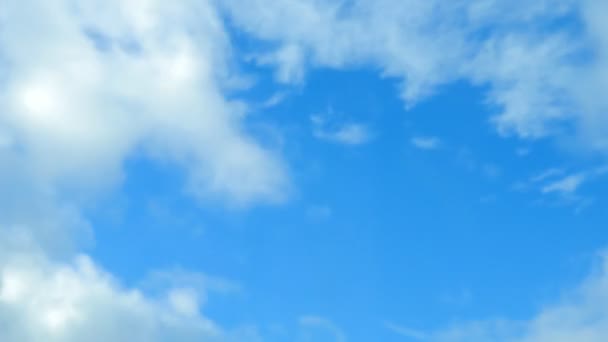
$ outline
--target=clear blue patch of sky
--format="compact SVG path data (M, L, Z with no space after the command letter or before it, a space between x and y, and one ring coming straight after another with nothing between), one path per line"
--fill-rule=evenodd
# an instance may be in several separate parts
M98 243L92 255L128 283L136 283L149 269L179 267L228 278L240 284L244 290L234 296L211 296L207 313L228 325L247 321L267 327L273 324L293 325L299 315L316 314L330 318L347 331L351 341L369 341L385 333L381 322L389 320L424 329L435 329L452 321L500 316L518 319L528 317L542 305L559 297L563 288L580 280L591 260L589 253L606 245L604 201L600 199L578 216L572 207L553 207L533 204L541 194L512 191L512 185L550 167L563 165L565 159L552 141L527 142L498 136L489 121L492 113L484 104L484 89L459 83L441 88L437 95L406 111L399 98L396 81L378 78L373 71L336 72L320 69L309 74L305 85L296 89L278 106L255 113L250 122L253 132L263 138L265 134L255 130L255 124L270 123L286 138L281 149L297 191L285 205L233 210L211 203L200 204L183 192L184 174L176 168L136 157L127 164L127 176L122 195L91 213ZM370 143L360 146L347 146L318 140L312 135L309 116L331 110L343 117L368 124L374 134ZM272 94L272 75L251 68L260 75L260 85L244 96L260 101ZM443 143L436 151L418 150L409 142L412 136L437 136ZM606 193L606 182L599 180L590 192L597 195ZM329 212L319 218L309 214L314 207L327 207ZM516 149L524 147L531 151L527 157L517 156ZM489 175L483 167L492 164L498 172ZM467 293L466 301L448 300Z

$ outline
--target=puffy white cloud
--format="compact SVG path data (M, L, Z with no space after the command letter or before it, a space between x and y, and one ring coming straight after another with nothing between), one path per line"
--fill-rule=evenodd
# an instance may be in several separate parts
M275 42L277 49L268 51L266 61L275 61L279 75L290 74L285 70L301 70L311 65L344 69L361 66L379 67L384 75L403 79L403 97L409 105L435 92L437 86L458 80L464 80L487 89L487 101L497 111L492 120L501 134L515 133L529 139L553 134L566 135L569 131L564 126L573 127L585 148L607 151L606 133L608 122L605 114L608 103L602 93L608 79L605 66L608 62L608 30L601 14L605 12L606 3L600 0L515 1L499 0L452 1L386 0L370 1L324 0L269 1L265 0L227 1L221 2L238 26L260 39ZM284 58L286 49L293 52L297 58Z
M258 38L275 43L277 49L256 55L259 63L277 65L277 79L282 82L302 82L308 66L347 68L365 65L380 68L384 75L403 79L402 96L409 105L433 93L439 85L462 79L488 88L488 101L501 110L494 120L499 131L532 138L561 132L561 122L573 122L581 140L588 147L608 151L605 89L608 84L608 26L603 17L608 5L600 0L479 0L467 1L373 0L234 0L134 1L6 0L0 3L0 164L12 166L0 169L0 341L197 341L256 340L256 333L231 335L200 314L201 291L178 286L159 299L146 296L141 290L125 288L86 257L77 257L71 262L58 262L45 256L50 247L64 252L75 231L86 236L89 227L81 215L81 197L121 182L124 161L138 152L177 163L189 172L189 189L200 197L215 196L237 204L283 199L288 182L285 167L275 152L259 144L245 131L243 103L226 99L230 86L240 82L230 63L232 51L217 5L230 14L234 24ZM481 323L435 335L439 341L510 341L521 342L598 341L607 334L606 271L584 284L576 300L550 307L526 324ZM355 145L370 140L366 128L359 124L349 124L330 130L318 130L318 137ZM345 340L344 334L322 318L304 317L301 325L327 328L339 340ZM581 26L548 31L553 21L569 15L581 21ZM14 243L22 247L15 250L5 247Z
M15 167L43 186L101 188L120 182L123 162L132 155L142 152L175 162L186 168L190 175L190 190L201 196L216 196L238 205L256 201L277 201L284 197L288 180L284 166L276 153L262 146L246 133L243 123L243 105L226 99L227 88L238 77L231 66L231 47L222 22L210 0L169 2L155 0L121 1L89 1L80 4L65 0L43 1L3 1L0 13L0 48L2 75L0 79L0 126L4 136L0 155L12 155Z
M200 313L207 294L197 286L174 285L161 295L153 297L138 288L126 288L87 257L74 252L93 240L92 229L83 214L83 209L95 202L99 194L117 186L122 181L124 161L137 154L172 162L185 169L189 175L187 188L197 196L219 198L232 205L244 205L261 201L278 201L284 198L289 181L284 165L276 152L258 143L247 132L243 118L246 108L242 103L228 99L229 88L240 81L231 64L231 46L222 21L210 0L170 2L155 0L74 2L69 0L9 0L0 2L0 162L0 296L0 340L8 342L49 341L257 341L255 329L227 331Z
M21 246L15 250L4 244L0 262L0 340L10 342L49 341L53 342L86 341L227 341L257 341L258 337L254 330L246 329L225 330L201 314L201 300L205 290L199 286L171 288L157 297L153 297L136 288L126 288L120 285L117 280L94 264L90 258L84 255L77 256L67 263L49 259L39 251Z

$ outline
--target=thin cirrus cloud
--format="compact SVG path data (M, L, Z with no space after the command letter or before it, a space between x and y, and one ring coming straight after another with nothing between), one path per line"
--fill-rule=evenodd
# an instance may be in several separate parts
M566 177L553 182L546 185L541 189L541 192L546 194L551 193L571 194L577 191L581 185L585 182L587 178L585 174L580 173L578 174L570 175Z
M515 183L515 189L523 191L533 189L537 190L541 193L547 195L554 194L564 196L571 196L576 194L584 184L595 181L605 175L608 169L604 166L600 166L577 172L568 172L562 168L549 168L531 177L526 181Z
M369 128L365 125L361 123L348 122L344 123L338 123L330 122L328 118L318 115L313 115L310 119L312 124L313 136L318 139L341 144L354 146L366 144L371 141L372 135Z
M431 137L417 136L412 138L411 137L410 143L415 147L422 150L435 150L441 147L441 141L440 139L436 137Z
M574 213L580 213L584 209L592 205L595 201L594 197L588 192L584 192L582 188L586 184L594 182L601 178L604 172L602 167L598 167L576 172L570 172L563 168L550 168L531 176L526 180L517 182L513 184L512 189L519 192L536 194L537 198L532 202L536 205L551 206L567 206L574 207Z
M404 337L410 339L418 341L425 341L427 340L432 336L428 333L423 331L417 330L397 324L390 322L386 322L384 325L386 329L396 334Z

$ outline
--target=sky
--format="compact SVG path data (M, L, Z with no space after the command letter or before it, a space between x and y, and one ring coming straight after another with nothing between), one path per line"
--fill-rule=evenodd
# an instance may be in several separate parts
M608 3L602 0L197 0L5 0L0 3L0 342L150 341L249 342L572 342L604 342L608 336L608 158L608 20Z

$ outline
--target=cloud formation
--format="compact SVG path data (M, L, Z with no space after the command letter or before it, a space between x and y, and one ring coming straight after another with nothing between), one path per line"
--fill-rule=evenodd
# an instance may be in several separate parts
M579 187L583 184L586 179L585 175L581 173L577 174L574 174L558 180L547 185L542 188L541 192L546 194L549 193L554 193L571 194L577 191Z
M207 318L200 314L201 298L205 295L200 287L177 287L168 289L163 295L156 298L148 296L138 289L124 288L110 275L98 267L88 256L80 255L68 262L56 262L33 250L22 249L8 253L5 244L0 264L0 340L8 342L25 342L48 341L56 342L97 341L160 341L255 341L259 338L255 332L247 329L226 331Z
M74 2L67 0L10 0L0 3L0 163L11 166L0 171L0 340L15 341L256 341L256 332L227 332L200 313L201 294L193 288L172 288L161 298L151 298L139 290L125 288L86 256L55 259L56 254L68 254L69 240L88 239L91 228L81 214L82 204L121 182L125 161L137 154L170 161L188 172L188 190L202 198L214 197L236 205L282 201L289 186L288 172L278 153L248 135L245 115L248 105L228 97L232 88L243 82L234 67L231 42L223 21L226 13L237 27L275 48L256 52L257 63L275 66L278 82L301 83L310 67L351 68L368 65L402 81L401 95L408 106L435 93L439 86L462 79L486 89L488 104L497 112L492 121L500 133L530 138L573 134L585 148L608 152L608 103L603 93L608 85L608 28L603 13L608 12L608 3L598 0L475 0L471 1L363 0L188 0L176 2L156 0ZM430 335L438 341L500 341L521 342L602 341L608 335L606 267L580 287L574 299L547 308L529 322L481 322ZM313 134L319 138L354 146L371 140L368 127L357 122L330 127L313 118ZM346 340L344 333L322 317L306 317L300 322L303 326L323 328L340 341ZM583 180L567 178L545 188L545 192L574 192ZM567 16L580 24L549 31L547 27Z
M5 165L0 172L0 340L8 342L133 341L257 341L255 330L227 331L201 314L205 294L200 288L172 287L157 298L137 288L127 288L87 256L76 252L94 239L92 229L83 214L83 207L96 202L99 196L118 188L124 176L124 164L130 158L143 155L155 160L168 161L185 170L188 176L187 189L197 197L219 199L231 205L282 201L289 183L286 169L277 152L260 144L247 133L244 104L227 98L241 77L232 66L231 45L220 17L211 1L166 2L157 0L76 2L65 0L39 1L10 1L0 3L0 164Z
M377 1L315 0L278 1L256 0L228 0L220 3L237 26L261 40L275 43L276 49L267 50L264 62L276 64L279 80L300 79L304 69L316 67L346 69L364 66L380 68L383 75L402 79L402 95L408 106L435 93L440 85L462 80L487 89L487 101L491 110L496 112L492 120L500 134L516 134L525 138L536 138L551 135L568 136L573 132L586 149L608 151L608 144L605 138L608 122L604 114L608 104L601 91L608 82L606 73L608 61L608 27L600 14L607 12L606 3L598 0L517 1L497 0L454 1L382 0ZM573 24L553 25L558 21L563 24L566 18Z
M413 146L419 149L426 150L434 150L440 147L441 143L440 139L436 137L424 137L421 136L417 137L413 137L410 141Z
M169 3L155 0L131 1L91 1L75 5L69 1L42 1L28 0L2 2L0 48L3 73L0 80L2 116L0 122L4 138L0 154L13 158L18 169L29 174L31 181L54 186L106 186L120 181L124 160L142 151L156 158L172 161L189 172L189 189L197 195L218 197L237 204L245 204L255 201L276 201L282 199L288 182L285 169L276 153L262 146L246 133L242 119L243 105L226 99L225 93L239 77L231 68L231 46L221 20L211 2L205 0Z
M352 146L365 144L371 140L372 136L368 127L362 123L350 122L340 123L330 122L329 117L318 115L314 115L310 117L313 128L313 136L318 139L345 145L352 145Z

